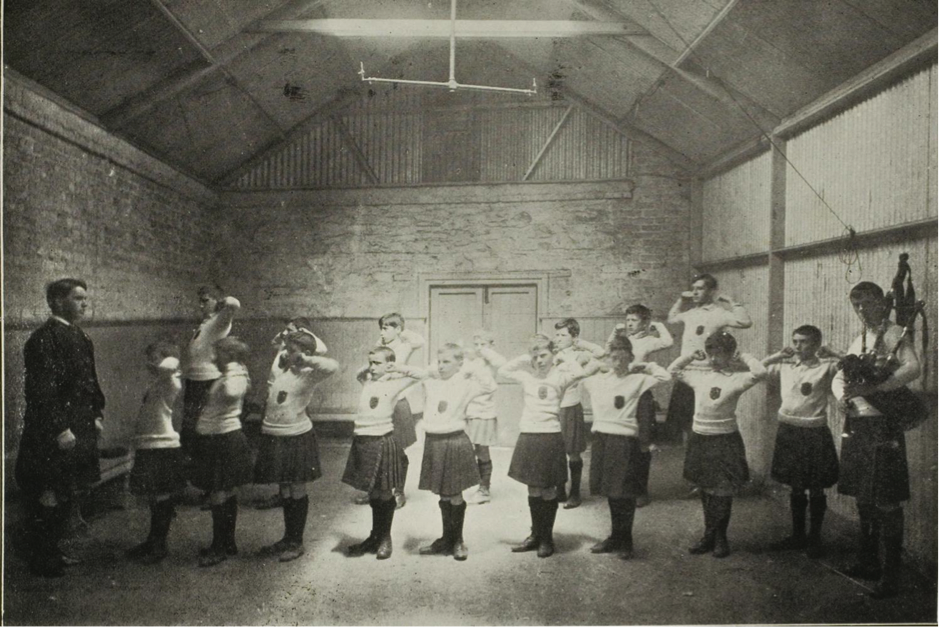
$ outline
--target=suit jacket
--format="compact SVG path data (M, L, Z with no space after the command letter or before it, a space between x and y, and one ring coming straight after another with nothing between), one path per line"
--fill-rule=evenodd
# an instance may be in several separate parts
M98 382L92 340L78 327L51 318L30 336L24 347L25 367L25 401L24 427L17 463L17 479L23 488L56 489L64 481L93 482L99 474L95 422L105 406L105 399ZM59 449L56 438L69 428L78 440L73 451L64 452Z

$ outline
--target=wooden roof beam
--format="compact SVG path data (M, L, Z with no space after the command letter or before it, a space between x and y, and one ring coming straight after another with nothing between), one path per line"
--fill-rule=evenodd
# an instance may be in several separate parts
M243 55L252 51L274 35L257 33L253 35L238 33L209 51L204 49L201 43L197 46L203 58L184 66L140 93L128 99L100 116L102 122L107 128L116 129L125 127L132 121L150 112L159 105L196 85L213 73L229 65ZM290 19L304 14L323 4L327 0L291 0L270 13L267 17L275 16L281 19Z
M341 37L370 38L450 38L452 24L450 20L423 19L307 19L303 20L264 20L256 27L256 32L305 33ZM499 39L504 38L560 38L594 36L648 36L648 31L629 23L541 20L455 20L455 36L462 39L471 38Z

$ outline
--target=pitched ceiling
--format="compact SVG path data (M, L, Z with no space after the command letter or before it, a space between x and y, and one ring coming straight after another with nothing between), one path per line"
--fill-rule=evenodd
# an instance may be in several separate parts
M340 38L303 33L260 33L260 20L312 18L399 19L449 19L448 0L94 0L5 0L5 64L97 117L106 128L131 140L201 180L219 182L251 158L286 141L308 120L361 100L369 89L355 74L361 61L370 75L445 81L447 74L447 41L410 38ZM651 142L687 169L703 163L760 134L753 121L766 128L935 27L937 3L902 0L460 0L458 19L614 21L629 24L643 35L548 39L458 40L457 77L461 82L527 87L531 78L614 122L643 141ZM445 102L448 92L433 93L434 103Z

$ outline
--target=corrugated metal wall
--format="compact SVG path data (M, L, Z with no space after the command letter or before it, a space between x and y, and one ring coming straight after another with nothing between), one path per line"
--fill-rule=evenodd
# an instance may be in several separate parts
M702 260L709 261L764 251L769 248L769 218L771 167L771 153L767 152L704 182L702 189Z
M935 145L936 65L913 75L828 121L788 141L787 156L844 222L861 231L923 219L936 215L935 188L936 149ZM843 235L844 228L812 191L796 175L789 175L786 192L787 220L786 245L794 245Z
M379 186L464 181L487 183L521 181L563 116L568 106L535 101L529 104L419 109L420 99L410 98L361 104L349 109L339 118L375 173ZM372 185L335 119L325 120L275 154L268 157L237 178L232 185L238 189L283 189L364 186ZM624 179L630 174L631 156L629 140L607 124L575 107L530 175L531 181L597 180Z
M916 73L787 142L787 156L836 211L860 232L914 222L936 216L937 69L935 65ZM772 349L788 343L790 330L806 322L820 327L828 344L844 351L861 330L847 299L852 285L866 279L889 288L900 252L908 252L919 296L926 299L931 339L925 352L921 346L921 323L917 330L917 351L928 357L930 371L927 386L933 409L932 419L906 436L913 496L907 505L906 548L923 569L935 571L937 510L936 331L937 237L931 234L886 237L881 243L869 242L852 250L810 249L784 261L782 269L785 279L783 337L773 339ZM768 185L757 203L749 206L739 199L754 199L753 172L769 175L768 165L757 163L764 155L704 182L702 243L704 261L725 258L733 251L719 234L730 233L736 238L752 237L755 220L748 212L758 208L768 225L770 210ZM819 242L843 235L843 227L791 168L786 174L786 246ZM756 326L751 332L739 334L744 347L765 355L768 320L768 266L748 269L714 272L724 289L748 304ZM767 452L766 461L770 461L775 422L768 416L763 426L750 432L741 424L751 461ZM753 394L742 399L740 415L768 410L766 394ZM831 509L851 519L856 516L854 502L831 491ZM843 418L832 404L829 422L837 441L843 426ZM745 250L768 252L769 240L760 230L758 248L749 243Z

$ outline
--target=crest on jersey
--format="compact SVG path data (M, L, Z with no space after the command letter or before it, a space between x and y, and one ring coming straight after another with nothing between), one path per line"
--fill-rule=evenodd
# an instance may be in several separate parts
M437 411L438 409L438 413L442 414L446 412L448 407L448 402L445 400L441 400L438 404Z
M801 386L800 390L803 396L809 396L813 390L813 386L811 382L803 382Z
M546 386L540 386L538 390L538 395L539 399L544 400L547 398L548 394L548 390Z
M378 406L379 402L379 398L372 396L369 401L369 408L374 409Z
M614 397L614 407L617 409L623 409L625 406L625 399L623 395L618 395Z
M288 391L280 391L277 396L276 400L278 404L283 404L286 400L288 395Z
M712 400L716 400L720 398L721 394L721 388L717 387L713 387L710 391L710 397Z
M705 329L704 325L699 325L696 329L695 333L697 334L695 335L701 335L704 333Z

